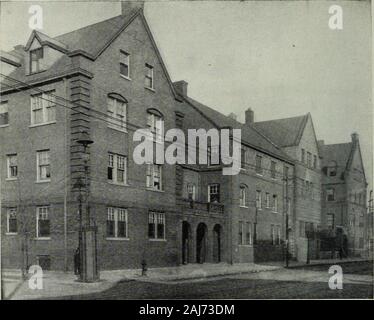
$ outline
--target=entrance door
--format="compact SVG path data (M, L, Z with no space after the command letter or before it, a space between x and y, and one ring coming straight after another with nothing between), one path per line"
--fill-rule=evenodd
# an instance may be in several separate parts
M207 227L204 223L200 223L197 228L196 235L196 262L199 263L203 263L206 261L207 247L207 243L206 245L207 239Z

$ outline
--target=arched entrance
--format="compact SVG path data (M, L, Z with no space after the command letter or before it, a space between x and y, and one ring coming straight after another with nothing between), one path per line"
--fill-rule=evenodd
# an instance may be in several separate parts
M191 228L188 222L184 221L183 220L182 227L182 263L185 264L189 263L190 250L191 234Z
M221 262L222 250L222 229L221 225L217 224L216 224L213 229L213 261L217 263Z
M196 235L196 262L199 263L203 263L206 261L207 251L207 227L204 223L200 223L197 228Z

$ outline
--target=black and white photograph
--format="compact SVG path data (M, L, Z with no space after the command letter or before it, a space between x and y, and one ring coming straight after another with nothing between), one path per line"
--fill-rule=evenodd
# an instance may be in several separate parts
M304 1L198 0L20 1L0 1L0 254L1 300L141 300L133 308L137 319L211 317L231 318L239 314L235 304L239 300L315 300L326 299L373 300L373 132L372 1Z

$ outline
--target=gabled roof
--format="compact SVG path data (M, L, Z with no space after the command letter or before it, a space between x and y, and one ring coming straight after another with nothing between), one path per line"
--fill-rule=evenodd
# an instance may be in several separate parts
M243 143L256 149L262 152L273 156L280 159L288 162L293 163L292 159L289 158L289 156L267 138L251 126L241 123L189 97L183 97L186 102L190 105L214 125L218 128L229 127L236 129L241 129L241 139Z
M277 145L283 147L295 146L299 144L301 138L306 124L309 116L307 113L306 115L288 118L272 120L259 122L255 122L253 125L256 129L265 135Z
M67 51L67 45L55 39L50 37L39 31L35 30L34 29L32 33L30 36L25 48L26 52L30 47L35 37L38 40L41 45L48 45L58 50L65 52Z

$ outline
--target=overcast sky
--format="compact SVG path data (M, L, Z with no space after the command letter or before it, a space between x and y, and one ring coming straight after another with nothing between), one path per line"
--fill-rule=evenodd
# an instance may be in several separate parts
M234 111L243 122L245 109L250 107L254 110L256 121L287 117L311 113L318 139L323 139L327 143L338 143L350 141L352 131L359 132L368 181L372 179L372 116L371 93L372 87L370 1L340 1L336 2L322 1L236 1L154 1L145 4L145 14L173 81L184 79L189 83L189 95L194 98L226 114ZM1 49L10 50L15 44L26 44L31 31L28 26L30 4L40 4L43 9L44 26L42 32L54 36L120 14L120 2L27 2L1 2ZM343 30L329 30L328 21L330 16L328 9L335 2L343 8Z

